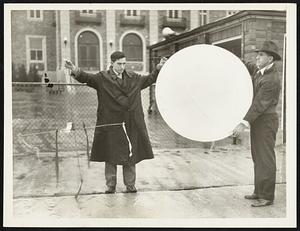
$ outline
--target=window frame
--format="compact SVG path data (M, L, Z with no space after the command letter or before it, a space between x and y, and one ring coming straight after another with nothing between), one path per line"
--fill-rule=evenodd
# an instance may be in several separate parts
M123 51L123 40L126 35L132 33L137 35L142 41L142 47L143 61L127 61L128 64L133 63L143 64L142 65L142 70L140 71L135 71L138 73L142 74L149 73L146 70L146 59L147 61L146 52L147 48L146 47L146 41L144 35L138 31L134 30L126 30L121 36L118 42L119 42L119 46L121 51Z
M27 19L30 21L43 21L43 10L27 10ZM38 19L36 16L36 12L39 11L40 11L40 16ZM34 11L34 17L31 17L31 11Z
M94 67L92 68L97 70L96 71L101 70L101 55L99 51L100 47L100 42L99 38L95 32L93 31L88 30L84 30L78 34L77 43L74 45L77 46L77 66L83 68L83 69L87 68L84 66L80 66L81 63L82 65L82 59L80 59L81 54L80 53L80 46L79 39L81 34L88 33L92 33L95 37L96 38L98 43L94 43L88 44L90 45L89 47L87 43L82 43L81 46L85 46L87 49L87 54L90 54L90 50L90 46L99 46L98 47L98 49L95 49L97 53L95 54L98 56L95 61L97 62L95 62L97 66L92 66ZM85 61L89 59L87 57ZM87 71L91 71L92 70L87 70Z
M78 52L79 54L78 47L78 43L79 35L83 32L89 31L95 33L96 37L97 36L99 43L99 51L98 49L99 55L99 60L100 70L105 70L103 69L107 67L103 65L105 64L104 63L103 56L104 58L103 49L103 39L100 33L96 30L92 28L88 27L84 27L77 31L75 36L74 39L73 47L75 52L75 65L78 66ZM98 70L96 71L86 71L89 73L97 73L100 71ZM110 57L111 56L107 56L108 61ZM110 65L109 63L108 65Z
M97 15L97 14L96 10L90 10L84 9L86 10L80 10L79 13L80 16L89 17L96 17ZM89 13L89 11L94 11L91 13ZM83 12L83 11L87 11L88 12Z
M26 48L26 54L27 72L29 69L31 64L34 63L39 63L44 64L44 70L41 71L47 71L47 60L46 43L46 36L34 35L27 35L25 36ZM42 40L42 60L31 60L31 56L30 41L31 38L41 38Z
M180 21L182 18L182 10L166 10L166 16L167 20L172 21ZM174 16L175 11L178 11L178 17L177 18L171 17L169 17L169 11L170 11L174 12L172 13Z
M212 43L211 45L217 45L217 47L219 43L220 44L233 41L237 40L241 40L241 44L242 42L242 35L239 35L235 36L223 39L213 42ZM242 47L242 43L241 46L241 55L243 54Z
M140 41L141 42L140 46L141 52L141 60L128 60L128 57L126 57L127 62L136 62L140 63L144 62L143 51L143 41L141 37L137 34L133 32L129 33L128 33L123 37L122 42L122 49L124 52L124 41L127 35L128 36L132 34L136 36L137 36L137 37Z
M226 10L226 14L227 18L229 16L235 15L234 14L238 13L238 10Z
M139 13L141 13L140 10L130 10L126 9L125 11L124 9L124 17L127 18L139 18L141 14ZM130 14L132 15L128 15L127 12L127 11L131 11L129 12L133 13L133 11L136 11L136 15Z
M203 12L205 11L203 10L199 10L199 26L201 26L205 25L209 23L209 11L207 10L205 10L207 12ZM203 21L204 17L206 17L206 23L203 23L204 19Z

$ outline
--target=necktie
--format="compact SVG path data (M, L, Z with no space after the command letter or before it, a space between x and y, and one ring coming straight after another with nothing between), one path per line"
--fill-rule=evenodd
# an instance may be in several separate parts
M254 76L254 88L256 89L260 80L262 77L262 75L260 71L258 71Z
M123 83L122 78L122 74L118 74L117 77L117 81L120 86L122 86Z

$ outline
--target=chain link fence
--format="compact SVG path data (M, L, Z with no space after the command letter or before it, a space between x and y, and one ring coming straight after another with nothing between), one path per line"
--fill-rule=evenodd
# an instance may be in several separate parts
M91 147L96 123L96 113L98 104L96 91L83 84L55 84L51 87L41 83L18 83L14 82L12 86L13 146L13 151L15 155L31 152L54 152L56 149L56 141L60 152L79 150L86 150L87 146ZM145 118L151 142L154 148L194 147L202 144L188 140L178 135L171 130L161 117L156 107L154 97L153 85L151 91L148 89L143 90L142 95L142 100ZM71 130L71 132L64 132L70 122L73 122L75 130ZM57 139L56 138L56 130L58 130Z
M56 150L56 143L60 151L71 151L77 149L84 149L86 146L86 136L83 129L83 123L88 127L95 126L95 118L97 107L97 100L96 95L93 90L81 84L73 85L55 85L50 88L46 85L32 84L34 83L22 84L14 83L12 89L13 141L13 149L15 154L22 154L26 153L32 149L39 150L39 152L52 152ZM73 122L76 130L69 132L62 132L67 126L68 122ZM87 133L88 137L92 137L93 130L89 129ZM75 132L78 139L75 146L74 140ZM56 140L56 130L59 130L58 135Z

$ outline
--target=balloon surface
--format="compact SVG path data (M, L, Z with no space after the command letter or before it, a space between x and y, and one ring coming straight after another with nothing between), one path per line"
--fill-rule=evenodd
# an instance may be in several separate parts
M222 48L212 45L194 45L178 51L170 57L160 71L156 84L155 92L158 109L166 123L177 133L182 136L192 140L207 142L219 140L232 135L233 128L240 123L247 112L251 104L253 95L253 90L251 77L247 69L240 59L232 53Z

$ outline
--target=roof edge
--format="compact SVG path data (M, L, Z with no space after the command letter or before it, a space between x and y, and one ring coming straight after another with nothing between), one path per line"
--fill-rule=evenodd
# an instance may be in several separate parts
M173 42L179 39L187 37L192 34L202 32L216 26L247 16L254 16L252 15L259 16L270 16L285 17L286 15L286 11L263 10L262 10L244 10L232 15L204 25L178 35L176 35L166 40L164 40L155 44L146 47L149 49L155 48L168 43Z

